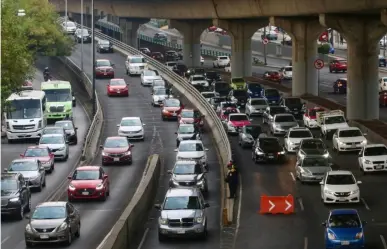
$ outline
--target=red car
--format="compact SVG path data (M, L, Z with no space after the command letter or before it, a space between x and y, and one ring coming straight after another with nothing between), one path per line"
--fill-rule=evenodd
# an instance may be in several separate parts
M379 102L380 106L386 107L387 105L387 91L381 91L379 94Z
M204 125L204 115L200 115L202 114L197 110L189 109L183 109L179 115L178 116L178 120L179 124L194 124L198 126L199 127L203 127Z
M115 136L117 137L110 137L106 138L104 145L100 146L102 150L102 165L105 165L115 163L124 163L132 164L132 149L134 145L129 143L126 137L121 137Z
M113 68L114 64L112 64L109 60L103 59L97 59L95 63L95 70L96 78L114 78L114 70Z
M278 82L281 82L282 76L282 74L280 72L276 71L268 71L264 73L263 78L266 80Z
M226 109L222 109L220 115L220 119L223 121L228 120L228 118L229 114L234 113L239 113L239 109L238 109L235 107L227 107Z
M109 180L108 176L104 171L102 167L98 166L81 166L76 169L72 175L68 176L68 178L70 181L68 188L68 200L71 201L83 199L99 199L105 201L109 193Z
M107 95L110 96L124 96L128 97L129 95L129 91L128 86L124 79L120 79L116 78L115 79L111 79L108 85L107 86Z
M160 106L162 107L161 112L161 116L163 121L171 119L175 119L179 117L178 116L184 108L184 106L180 101L180 100L173 98L167 98L169 99L164 99L161 105Z
M336 73L341 71L342 72L346 72L347 70L347 60L332 60L329 65L329 69L330 73L334 72Z
M305 114L303 116L303 121L305 126L309 128L318 128L319 126L316 120L316 114L318 112L322 112L326 110L320 107L313 107L315 108L310 108L306 110Z
M25 150L24 154L20 154L20 157L23 158L27 159L32 158L39 160L47 172L50 173L54 170L54 155L47 146L30 146Z
M33 90L33 83L29 80L25 80L22 86L22 90Z

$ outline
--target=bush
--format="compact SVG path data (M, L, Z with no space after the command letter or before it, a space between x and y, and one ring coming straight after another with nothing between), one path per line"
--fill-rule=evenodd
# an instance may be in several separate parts
M329 54L330 48L330 44L326 43L327 44L321 44L318 48L318 53L321 54Z

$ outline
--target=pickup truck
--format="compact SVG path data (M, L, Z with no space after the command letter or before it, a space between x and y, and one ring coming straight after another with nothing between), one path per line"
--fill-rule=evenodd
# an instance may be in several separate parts
M346 121L344 112L340 110L334 110L330 111L316 112L316 119L317 123L321 130L321 136L326 139L331 139L336 130L340 128L344 128L349 127L349 126Z

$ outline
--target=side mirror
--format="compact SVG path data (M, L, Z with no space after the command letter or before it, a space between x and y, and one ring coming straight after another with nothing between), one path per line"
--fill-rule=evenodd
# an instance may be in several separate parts
M103 179L107 179L108 177L109 176L105 174L104 176L103 174Z
M2 171L7 172L8 172L8 169L5 169Z
M111 66L114 67L116 65L112 63Z
M44 166L42 166L38 169L41 170L45 170Z
M72 178L72 176L68 176L67 179L71 180Z
M362 184L362 181L357 181L357 184Z
M172 171L170 170L167 171L168 174L172 174Z
M100 145L100 148L103 149L104 148L103 145Z
M144 123L141 125L146 126L146 124Z
M154 207L158 210L162 209L161 208L161 205L159 204L155 204Z
M39 141L38 142L37 140L36 145L39 145Z
M131 148L132 148L136 146L133 144L131 144L130 147Z
M69 141L67 140L64 142L67 144L69 144Z
M24 155L22 154L20 154L20 157L24 157Z
M327 223L326 222L322 222L321 225L324 227L326 227Z
M367 133L363 133L363 136L367 136Z
M25 215L25 219L29 220L30 219L30 215Z
M205 203L204 206L204 208L209 208L210 206L210 204L209 203Z
M78 130L78 127L75 127L75 130Z
M209 149L207 148L205 148L205 151L209 151Z
M323 185L324 185L324 182L322 181L318 184Z
M117 127L120 127L120 124L117 124Z
M175 134L178 134L176 131Z
M253 121L253 119L249 119L249 121Z
M174 149L174 152L178 152L178 149Z

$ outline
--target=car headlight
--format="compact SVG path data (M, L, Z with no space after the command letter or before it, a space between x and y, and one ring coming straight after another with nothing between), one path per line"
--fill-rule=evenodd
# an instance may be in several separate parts
M159 224L164 225L166 225L168 223L167 219L161 218L160 216L159 220Z
M355 190L350 192L350 194L355 194L359 193L359 189L357 189Z
M289 139L288 142L289 145L294 145L295 143L290 141Z
M71 184L69 184L68 189L72 191L76 190L75 186L74 186Z
M67 229L68 226L66 222L65 222L61 224L57 229L58 232L62 231L66 229Z
M123 154L125 155L131 155L131 151L128 151Z
M328 239L331 240L335 240L336 238L336 236L332 233L328 232Z
M364 163L367 164L371 164L371 161L369 160L365 160Z
M311 176L312 174L312 173L303 169L301 170L301 174L307 176Z
M196 218L195 219L196 223L202 223L204 219L202 218L204 217L198 217Z
M324 193L327 194L334 195L334 192L333 191L325 190L324 189Z
M33 231L33 230L30 224L27 224L25 230L27 233L32 233Z
M96 186L96 190L100 190L103 189L103 184L99 184Z
M344 144L345 146L345 143L340 141L338 141L338 144L343 146Z
M166 114L170 113L166 110L162 110L162 113Z
M285 153L285 151L281 151L280 153L279 151L279 154L284 155Z
M17 202L21 200L18 198L12 198L8 200L10 201L8 202Z
M174 179L171 180L174 185L179 185L179 183Z
M363 140L361 144L363 145L367 145L367 140Z
M38 125L38 129L42 128L42 120L39 120Z
M61 147L57 150L60 151L66 150L65 149L65 147Z
M75 135L75 131L71 131L70 134L71 136Z
M204 185L204 179L200 179L199 182L198 180L196 184L199 185Z
M205 156L204 155L200 157L197 159L201 160L205 159Z
M255 152L257 155L263 155L264 153L258 149L256 149Z
M361 239L363 237L363 233L361 232L360 232L356 234L355 238L357 239Z
M328 158L330 156L329 152L327 152L324 154L323 155L324 158Z

